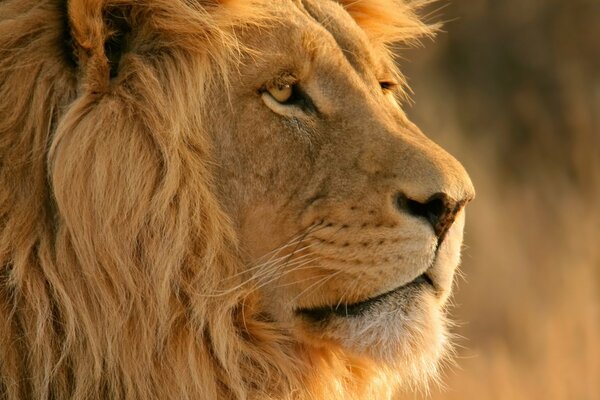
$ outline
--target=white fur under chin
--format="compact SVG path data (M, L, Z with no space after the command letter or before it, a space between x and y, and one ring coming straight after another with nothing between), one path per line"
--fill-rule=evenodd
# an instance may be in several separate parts
M326 324L322 337L329 341L335 341L346 351L358 357L365 357L387 367L382 370L386 376L386 382L390 385L390 378L403 386L426 389L430 382L438 377L440 363L449 351L449 344L445 319L438 300L429 289L419 288L410 288L397 299L376 305L373 310L359 317L336 318Z

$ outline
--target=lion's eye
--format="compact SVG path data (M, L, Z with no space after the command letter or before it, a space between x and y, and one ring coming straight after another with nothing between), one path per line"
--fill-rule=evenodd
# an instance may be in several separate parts
M280 103L286 103L292 97L293 91L292 85L288 84L282 85L273 85L267 88L267 90L274 99Z
M380 81L379 83L381 88L384 93L392 91L398 86L398 83L393 81Z
M269 105L270 102L274 103L273 106L297 107L306 112L314 113L317 109L311 99L306 92L302 89L298 83L293 83L275 82L265 86L259 91L263 96L263 100ZM282 111L285 109L281 108L278 110Z

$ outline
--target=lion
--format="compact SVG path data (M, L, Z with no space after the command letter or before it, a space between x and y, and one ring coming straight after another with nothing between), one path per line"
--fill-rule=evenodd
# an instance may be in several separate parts
M383 0L5 0L0 3L0 393L2 399L389 399L398 389L428 384L449 352L445 310L460 256L465 206L474 196L473 185L461 164L425 136L406 116L401 106L408 89L393 60L393 45L412 45L435 31L417 17L422 3Z

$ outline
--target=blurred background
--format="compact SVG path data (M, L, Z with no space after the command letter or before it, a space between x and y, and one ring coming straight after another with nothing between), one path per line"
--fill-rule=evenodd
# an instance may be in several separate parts
M434 43L426 42L423 49L403 50L400 63L414 91L413 104L406 107L409 114L423 131L462 161L471 175L477 190L477 198L468 208L462 275L458 280L451 313L456 321L457 365L445 368L443 388L433 387L430 394L407 395L406 399L600 399L600 0L442 0L431 6L427 20L447 21Z

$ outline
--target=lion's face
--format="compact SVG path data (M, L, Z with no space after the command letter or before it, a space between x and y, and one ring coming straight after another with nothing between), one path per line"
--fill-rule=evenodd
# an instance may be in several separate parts
M415 16L421 0L145 0L0 0L0 342L0 390L10 398L94 398L327 399L390 398L399 377L429 376L444 347L443 309L459 259L465 205L473 196L473 187L462 166L410 123L394 98L401 81L383 44L398 41L405 44L430 31Z
M474 195L472 183L461 165L410 123L394 98L396 82L392 61L384 50L375 46L339 4L305 2L304 7L288 8L286 23L256 32L247 32L249 45L261 55L246 60L231 83L231 91L219 100L213 123L219 129L216 152L221 197L239 231L242 247L247 255L247 270L242 273L245 284L253 286L261 299L261 310L265 317L290 329L299 341L315 346L337 346L351 354L384 360L436 358L443 347L444 333L441 310L449 295L461 245L464 219L463 207Z

